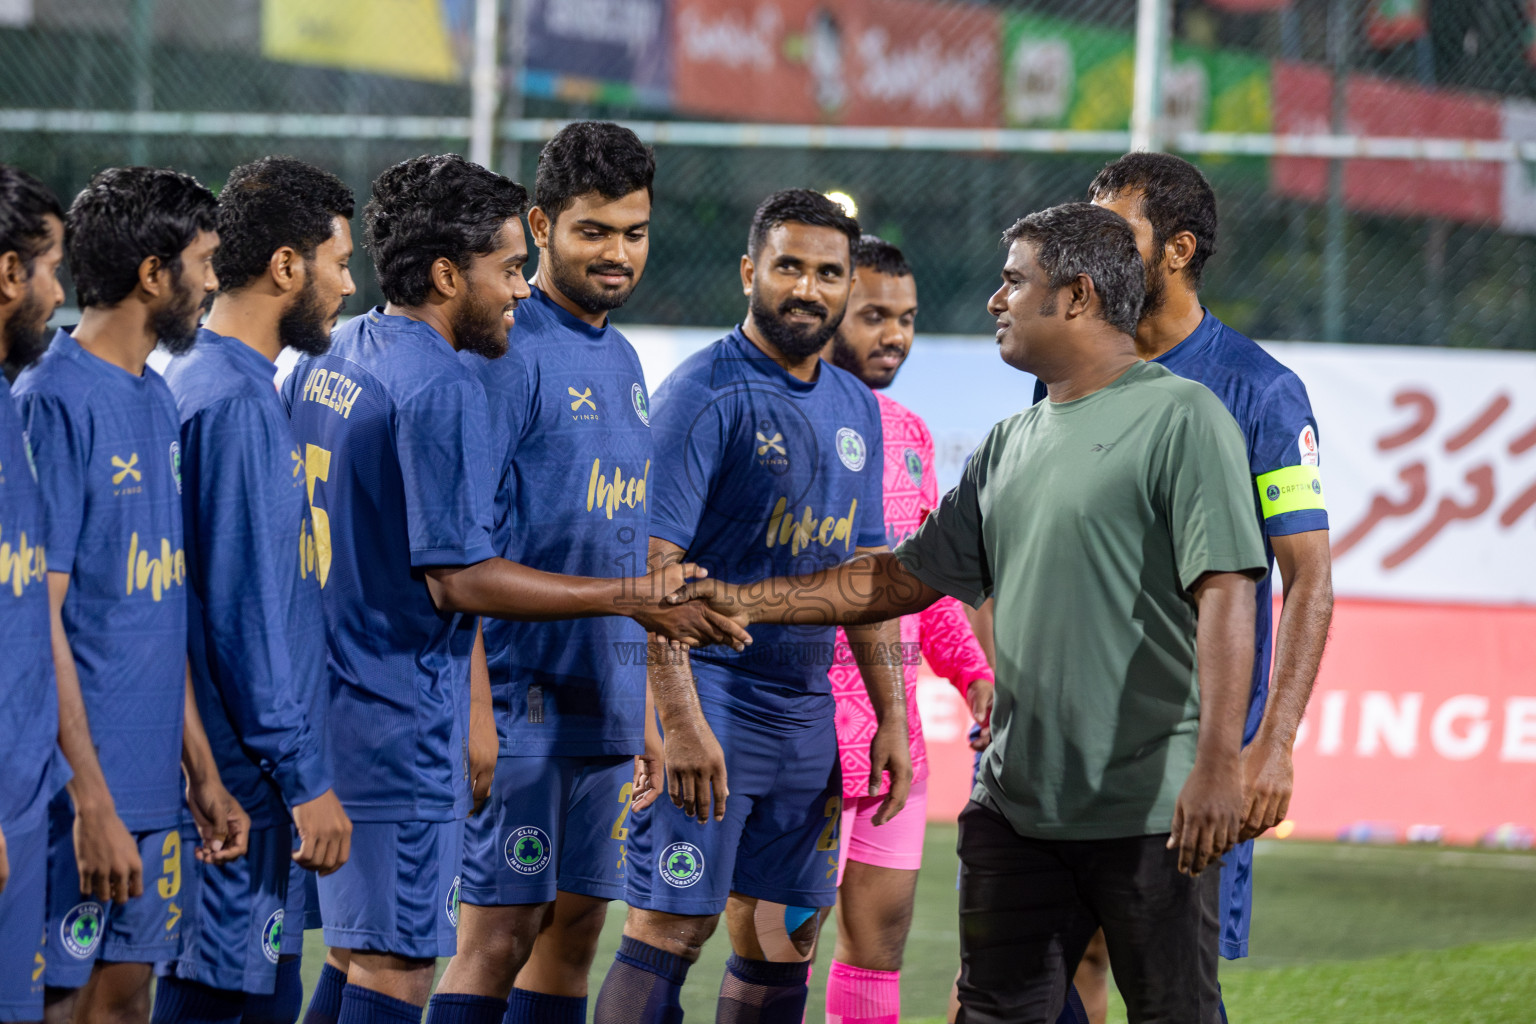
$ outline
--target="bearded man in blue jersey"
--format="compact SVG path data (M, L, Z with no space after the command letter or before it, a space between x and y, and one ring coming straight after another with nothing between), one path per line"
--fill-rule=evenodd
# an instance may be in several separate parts
M9 382L0 375L0 651L0 736L7 737L0 749L0 1022L35 1022L43 1019L43 968L47 951L46 928L47 807L69 774L57 757L57 697L49 645L49 614L43 504L20 421L11 399ZM0 164L0 363L19 370L31 364L47 346L46 322L65 298L56 273L63 258L64 213L55 195L34 176Z
M1216 252L1218 218L1214 192L1197 167L1171 154L1131 153L1106 165L1089 186L1088 200L1122 215L1133 229L1147 272L1146 298L1135 333L1137 354L1181 376L1205 384L1224 404L1243 430L1254 488L1252 499L1271 569L1278 568L1285 585L1278 630L1272 630L1272 576L1267 575L1256 586L1256 649L1243 751L1246 810L1240 843L1222 860L1219 951L1228 960L1247 957L1252 895L1253 838L1284 820L1293 789L1292 749L1316 676L1331 621L1332 595L1328 524L1319 468L1319 435L1305 387L1297 375L1201 305L1198 294L1206 261ZM1076 978L1086 1006L1100 1020L1106 1000L1107 956L1094 957L1094 946L1102 948L1102 933L1090 948L1090 960L1101 964L1096 986L1081 971ZM1045 397L1037 384L1036 401Z
M452 154L405 160L380 174L365 212L366 238L387 302L338 329L328 352L301 360L282 389L308 476L331 673L328 719L337 792L354 826L350 860L316 885L329 955L306 1020L419 1022L437 957L455 954L465 817L490 791L498 747L478 616L552 620L620 614L673 639L716 643L740 632L710 625L723 619L695 604L678 617L661 600L683 582L682 568L653 576L584 577L540 571L498 556L491 537L497 476L486 391L459 355L504 356L516 308L530 294L522 273L529 254L521 221L528 195L520 185ZM505 998L448 992L432 1005L440 1024L495 1024L506 1012Z
M647 560L652 455L647 392L638 356L609 318L628 299L646 268L655 156L629 129L607 122L576 122L559 131L541 152L529 225L540 259L505 356L461 355L488 393L498 472L494 534L497 553L534 569L595 577L632 575ZM507 1024L586 1020L587 978L610 900L624 897L625 835L635 756L643 750L646 631L632 619L608 616L555 622L485 621L484 629L501 749L489 807L468 825L461 903L460 950L444 973L433 1006L453 992L510 999Z
M347 860L351 826L334 791L324 729L325 638L303 459L274 386L275 362L284 346L314 355L325 350L342 301L355 290L350 275L352 193L337 177L291 158L274 156L232 170L219 201L220 246L213 259L221 290L191 352L172 359L164 375L180 412L190 616L190 659L195 695L225 781L252 817L249 855L234 864L199 866L197 903L188 909L184 949L156 990L156 1024L291 1024L300 1011L305 869L328 874Z
M218 285L211 261L218 244L214 196L192 177L169 170L132 167L103 170L73 202L66 217L66 250L83 315L78 327L56 333L45 356L18 377L14 391L47 509L46 539L54 663L59 695L59 743L74 778L49 808L49 936L60 944L46 965L46 1020L82 1022L148 1020L151 965L177 956L194 857L180 830L189 807L205 839L197 859L224 863L245 852L249 820L222 784L187 680L186 565L182 539L181 453L175 402L163 380L145 361L157 345L182 353L195 341L198 316Z
M629 830L625 936L598 998L596 1021L659 1024L680 1019L680 985L724 911L733 951L720 990L717 1021L789 1024L802 1020L817 929L835 900L842 788L830 682L834 633L830 627L769 626L758 631L753 648L658 659L648 678L665 746L648 764ZM885 552L881 419L873 394L857 377L818 358L846 312L853 272L851 245L861 236L857 223L829 198L810 190L788 189L767 196L755 212L738 273L750 306L746 320L724 338L684 361L658 388L650 417L657 451L652 483L651 556L658 561L695 561L726 582L748 583L797 568L834 566L861 552ZM901 810L911 784L911 770L897 622L855 627L847 634L879 722L870 750L872 795L889 772L889 791L873 822L880 825ZM669 799L650 800L659 789L663 762Z

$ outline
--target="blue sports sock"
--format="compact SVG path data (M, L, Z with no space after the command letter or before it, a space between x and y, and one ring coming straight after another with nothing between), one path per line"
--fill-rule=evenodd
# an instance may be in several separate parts
M298 1019L303 997L302 984L302 960L297 957L280 960L277 969L274 993L248 996L241 1020L242 1024L294 1024Z
M421 1024L423 1007L349 983L343 990L338 1024Z
M716 1018L717 1024L800 1024L804 1019L811 963L807 961L797 962L775 962L745 959L734 953L728 958L726 972L721 985Z
M535 992L513 987L505 1018L505 1024L586 1024L587 997L569 997Z
M1089 1018L1084 1005L1074 985L1069 983L1063 1008L1057 1019L1057 1024L1089 1024Z
M683 1013L679 1002L680 990L691 964L682 958L625 935L600 991L595 1009L594 1024L681 1024Z
M343 991L346 984L346 972L326 962L323 967L310 1001L304 1020L304 1024L337 1024L340 1012Z
M219 989L171 976L159 978L150 1024L239 1024L246 998L246 993Z
M439 993L431 997L428 1006L426 1020L428 1024L501 1024L509 1006L506 1000L493 997L454 993Z

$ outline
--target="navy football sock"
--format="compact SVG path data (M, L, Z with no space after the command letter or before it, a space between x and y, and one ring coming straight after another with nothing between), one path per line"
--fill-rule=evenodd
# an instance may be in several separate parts
M454 993L439 993L430 998L426 1019L427 1024L500 1024L507 1012L508 1005L506 1000L493 997Z
M247 999L241 1020L243 1024L296 1024L302 1004L302 962L299 957L280 960L277 968L274 992L270 994L250 995Z
M594 1024L679 1024L684 1018L678 997L691 964L682 958L625 935L600 991L595 1009Z
M326 962L323 967L310 1001L304 1020L304 1024L337 1024L344 988L346 984L346 972Z
M1089 1024L1089 1018L1081 998L1074 985L1069 983L1063 1008L1057 1019L1057 1024Z
M733 953L728 959L726 972L721 985L716 1018L717 1024L799 1024L803 1021L808 994L808 984L811 962L774 962L745 959Z
M219 989L171 976L158 978L157 991L150 1024L239 1024L246 998L246 993Z
M586 1024L587 998L562 996L535 992L514 987L511 993L505 1018L505 1024Z
M338 1024L421 1024L423 1007L350 983L343 990Z

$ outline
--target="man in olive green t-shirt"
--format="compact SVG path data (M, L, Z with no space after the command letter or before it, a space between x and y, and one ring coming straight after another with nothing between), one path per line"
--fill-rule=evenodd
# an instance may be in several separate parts
M1002 286L990 301L1003 361L1045 381L1051 398L997 425L969 461L960 484L897 550L812 575L736 588L706 580L689 589L743 622L863 622L919 611L946 593L975 604L996 597L997 687L989 746L970 805L961 816L961 1022L1055 1021L1082 949L1102 926L1131 1020L1220 1021L1216 981L1217 871L1204 871L1237 841L1243 810L1240 746L1253 656L1254 581L1265 573L1265 554L1252 511L1246 456L1239 428L1211 391L1138 359L1132 342L1146 279L1131 230L1117 214L1079 202L1041 211L1011 226Z

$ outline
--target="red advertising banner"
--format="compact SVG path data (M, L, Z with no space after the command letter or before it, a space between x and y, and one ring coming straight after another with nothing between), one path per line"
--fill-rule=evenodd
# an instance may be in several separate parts
M674 11L674 91L677 108L686 113L736 119L876 125L947 126L991 126L1001 123L1000 24L996 12L983 8L909 0L855 0L835 5L815 0L679 0Z
M1346 599L1336 605L1330 642L1295 750L1296 786L1289 817L1296 836L1327 839L1349 836L1403 840L1413 833L1438 836L1451 843L1474 843L1509 825L1517 834L1536 826L1536 637L1536 608L1412 604ZM925 673L918 687L931 773L929 819L953 821L969 797L973 754L965 738L970 723L963 701L948 683Z
M1365 36L1369 45L1377 49L1390 49L1418 39L1428 31L1423 0L1372 0L1365 15Z
M1345 162L1344 199L1349 209L1383 214L1428 216L1473 223L1497 222L1500 217L1504 169L1491 162L1350 160ZM1361 136L1499 139L1504 132L1499 101L1475 94L1426 89L1366 76L1352 76L1346 84L1344 133ZM1333 91L1331 73L1321 66L1275 63L1273 75L1276 132L1287 134L1326 134L1330 131ZM1327 160L1306 158L1276 158L1272 163L1272 182L1277 193L1319 202L1327 196Z

